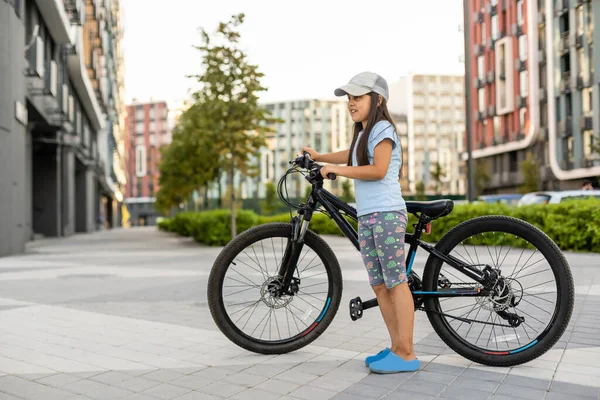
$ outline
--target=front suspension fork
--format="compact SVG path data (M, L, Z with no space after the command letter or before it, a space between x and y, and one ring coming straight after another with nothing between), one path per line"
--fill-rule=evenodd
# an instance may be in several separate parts
M282 279L281 292L286 293L293 279L294 272L297 268L297 264L301 254L304 244L304 237L307 231L312 213L309 211L305 211L305 214L302 214L292 217L292 234L287 244L286 248L279 271L279 275Z

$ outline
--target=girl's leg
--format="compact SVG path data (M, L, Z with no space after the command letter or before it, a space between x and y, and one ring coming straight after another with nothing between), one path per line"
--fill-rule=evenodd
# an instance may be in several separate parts
M395 308L394 307L392 297L390 291L384 283L372 287L378 301L379 308L389 333L391 341L390 349L393 351L399 347L399 342L397 341L399 337L398 326Z
M374 239L377 249L384 278L387 295L381 294L382 299L389 299L381 312L386 314L383 319L396 325L388 329L392 338L392 352L406 360L415 360L413 340L414 322L414 302L407 281L404 246L405 231L408 220L407 212L403 210L402 212L386 213L381 213L378 219L377 224L373 229L374 233ZM391 307L386 307L389 303Z
M383 276L377 249L374 239L373 229L377 220L378 213L374 213L359 218L358 225L359 242L362 257L369 276L370 284L377 298L380 309L391 339L391 344L390 349L396 345L395 341L398 335L397 330L396 314L393 307L391 294L385 284Z
M407 283L401 283L389 290L391 295L395 318L397 324L394 331L397 336L393 342L395 346L391 348L394 353L407 361L417 359L414 350L413 338L414 324L414 305L413 298Z

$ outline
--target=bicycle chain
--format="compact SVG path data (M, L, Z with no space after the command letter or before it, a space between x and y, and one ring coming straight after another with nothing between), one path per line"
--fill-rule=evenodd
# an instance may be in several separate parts
M509 325L505 325L494 323L486 322L475 320L454 316L441 312L438 311L425 309L424 307L419 307L418 310L428 312L428 311L439 314L443 316L449 317L460 321L470 323L474 323L472 322L478 323L503 327L511 328L513 327ZM472 285L474 284L461 282L462 283L449 282L450 286L455 285Z

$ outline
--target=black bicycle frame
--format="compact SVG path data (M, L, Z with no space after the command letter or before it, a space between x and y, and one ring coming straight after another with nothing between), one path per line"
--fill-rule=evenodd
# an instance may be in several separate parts
M299 208L298 216L293 218L293 232L292 239L288 243L279 272L283 280L283 289L287 290L292 280L294 271L303 247L303 239L313 214L320 204L324 207L344 235L352 242L356 249L360 251L360 247L357 232L353 227L341 214L340 210L353 220L358 221L356 209L342 201L324 188L322 182L313 183L313 188L306 204ZM420 240L422 233L431 219L424 215L420 215L418 222L414 225L415 229L414 233L405 233L405 243L410 245L407 255L407 275L410 274L417 248L420 247L472 279L484 285L486 280L483 273L474 266L466 264L455 257L442 253L434 247ZM451 290L453 291L419 292L413 292L413 294L424 297L432 297L482 296L478 291L472 291Z

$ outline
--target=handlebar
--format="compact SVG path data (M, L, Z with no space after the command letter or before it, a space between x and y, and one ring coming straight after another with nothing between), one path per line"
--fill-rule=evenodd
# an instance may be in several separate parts
M309 153L305 151L302 155L298 157L294 160L289 163L294 164L311 171L311 178L313 179L319 176L321 176L320 171L323 166L319 164L312 160ZM327 178L331 180L336 180L336 173L328 173Z

